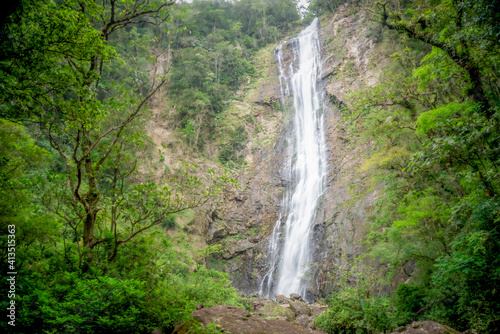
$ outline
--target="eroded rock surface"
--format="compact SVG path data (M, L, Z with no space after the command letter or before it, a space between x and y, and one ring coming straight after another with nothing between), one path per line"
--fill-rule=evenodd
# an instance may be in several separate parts
M253 314L267 318L276 318L285 320L290 321L295 321L296 317L294 312L293 312L288 304L284 304L282 305L277 303L270 300L259 300L253 302Z
M254 309L253 314L270 318L281 319L294 322L302 327L310 329L314 329L314 318L327 309L327 305L324 305L316 303L312 304L304 302L301 296L297 294L291 294L290 298L283 295L275 295L276 301L268 300L255 300L253 303Z
M347 126L335 104L349 106L348 92L378 84L384 64L379 54L386 51L379 42L379 27L370 25L365 12L351 13L349 6L340 6L333 16L321 22L320 39L322 50L323 72L322 84L325 88L325 104L323 110L325 117L325 134L327 141L328 173L325 192L320 201L313 228L312 249L313 265L309 274L312 284L304 298L309 301L330 295L336 281L332 279L347 261L362 253L364 248L358 241L366 231L366 217L373 213L373 205L379 197L383 186L374 186L368 182L367 172L360 168L373 151L373 143L367 142L360 143L347 135ZM286 178L284 162L287 161L287 133L290 129L290 110L285 101L283 119L274 123L275 131L266 148L257 150L248 169L237 179L243 187L232 196L228 202L225 213L218 219L214 219L209 228L209 243L223 243L225 251L219 266L210 262L209 266L230 273L234 286L244 293L249 294L260 290L260 285L269 268L269 238L280 213L284 190L294 181ZM274 68L260 87L253 103L263 108L271 105L265 101L277 102L279 98L279 82L277 78L277 64L274 60ZM283 65L287 69L293 57L294 40L290 39L283 47Z
M271 333L280 334L303 334L310 333L323 334L323 331L308 329L294 323L285 320L273 319L267 319L260 316L251 315L249 311L233 306L220 305L209 308L199 310L192 313L195 320L201 323L204 327L208 327L210 323L216 324L218 328L224 332L235 334L267 334ZM181 323L174 329L174 334L180 334L189 333L189 323Z
M461 332L455 330L448 326L440 324L436 322L430 321L424 321L422 322L415 322L405 327L401 327L397 329L392 334L461 334Z

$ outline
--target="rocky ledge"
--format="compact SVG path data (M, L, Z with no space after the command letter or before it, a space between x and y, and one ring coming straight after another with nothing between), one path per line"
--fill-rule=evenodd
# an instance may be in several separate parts
M215 324L220 331L236 334L284 333L289 334L315 333L318 334L325 334L325 332L314 329L314 318L326 310L327 306L318 304L309 304L303 301L299 295L292 294L290 298L280 295L276 295L276 301L261 299L255 299L251 300L253 309L252 313L246 310L233 306L220 305L209 308L202 308L192 313L194 320L200 323L203 327L208 328L210 324ZM193 324L188 322L178 324L173 333L178 334L191 333Z
M395 330L392 334L461 334L461 332L455 330L448 326L440 324L436 322L432 321L424 321L422 322L415 322L405 327L400 327Z
M239 334L264 334L268 333L285 334L299 334L326 333L322 331L307 329L299 325L285 320L273 319L267 319L260 316L251 315L249 311L233 306L220 305L209 308L197 310L193 314L194 319L200 323L207 329L211 323L216 325L219 330L230 333ZM178 325L173 332L175 334L183 334L192 333L192 323L185 322Z
M327 309L327 305L306 303L298 294L291 294L290 299L282 295L276 295L276 301L266 299L252 298L248 299L253 308L252 312L234 306L220 305L208 308L201 308L192 313L194 320L178 324L173 333L180 334L196 333L196 326L202 326L207 329L214 326L223 333L242 334L327 334L314 326L314 318ZM462 334L448 326L432 321L421 321L397 328L392 334Z

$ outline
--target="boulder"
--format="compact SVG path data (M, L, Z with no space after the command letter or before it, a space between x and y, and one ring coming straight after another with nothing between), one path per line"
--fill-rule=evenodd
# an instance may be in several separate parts
M273 301L269 300L258 300L252 302L254 315L255 314L262 315L258 313L260 313L270 305L274 305Z
M327 305L315 304L309 304L308 307L310 308L311 312L311 316L316 317L320 315L322 313L327 310L328 306Z
M278 316L279 317L283 317L288 321L294 321L296 317L296 315L295 313L291 308L289 304L282 304L281 306L280 304L275 312Z
M225 259L230 259L235 257L240 254L245 252L250 249L254 247L254 244L250 242L250 241L246 239L241 239L243 240L235 240L229 244L228 248L226 250L221 256Z
M253 314L267 318L282 319L289 321L293 321L295 318L295 314L290 308L288 304L279 305L273 301L269 300L259 300L253 302Z
M395 330L392 334L461 334L461 332L455 330L448 326L440 324L436 322L432 321L424 321L422 322L415 322L405 327L400 327Z
M288 304L295 315L296 316L303 315L310 316L312 312L307 303L303 301L299 294L291 294L290 297L292 298L288 298L283 295L277 295L275 296L276 300L277 303L283 306Z
M292 310L295 314L296 316L303 315L310 316L311 314L311 310L305 302L297 302L289 301L289 304Z
M278 294L276 295L275 296L276 302L278 302L280 304L285 304L289 303L290 299L283 295Z
M313 322L314 318L306 315L300 315L296 317L295 323L305 328L312 329L313 325Z
M217 328L225 332L241 334L262 334L266 333L281 334L326 334L322 331L308 329L284 320L270 319L266 319L259 316L252 316L248 311L234 306L219 305L209 308L201 309L193 312L193 318L206 328L211 323L216 324ZM179 323L174 330L173 334L184 334L191 333L190 329L193 324L189 322Z
M294 301L296 301L305 302L302 297L299 294L293 293L291 294L290 295L290 299Z

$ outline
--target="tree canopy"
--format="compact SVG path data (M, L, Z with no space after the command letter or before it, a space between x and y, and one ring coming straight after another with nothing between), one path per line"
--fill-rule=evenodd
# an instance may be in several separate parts
M174 1L62 1L26 0L3 21L0 63L1 174L1 234L3 274L16 270L17 290L13 300L17 303L16 328L2 322L4 331L20 330L28 332L35 327L41 331L106 333L112 331L150 332L156 328L170 329L198 303L239 303L234 290L230 287L227 275L204 268L202 259L192 255L202 250L192 249L182 232L172 239L164 230L166 225L175 226L175 217L195 208L216 202L223 189L234 181L225 174L187 163L175 171L164 171L160 181L148 170L153 148L144 126L149 116L148 106L151 99L169 81L170 65L162 61L158 49L163 41L159 29L168 30ZM17 247L14 259L7 247L11 230L15 232ZM242 60L234 58L219 66L224 69L239 65ZM220 52L236 52L234 47L223 43L216 49ZM220 73L217 81L224 85L233 83ZM2 279L2 290L9 283Z
M369 287L361 285L354 289L342 288L331 297L334 311L344 305L346 310L342 315L331 312L319 321L332 333L343 328L352 333L361 328L377 331L384 331L417 319L430 319L440 321L460 330L472 329L484 333L498 333L500 311L496 302L500 280L498 253L500 246L499 156L500 136L498 44L498 3L487 1L412 0L369 3L364 7L373 21L385 28L384 39L396 39L392 62L377 86L350 93L350 108L344 110L345 117L358 126L358 134L376 142L376 153L365 163L364 170L370 170L385 187L384 196L378 200L366 242L369 252L359 260L376 262L381 269ZM377 294L377 284L389 284L396 290L391 296ZM370 276L370 269L363 269L361 262L351 269L351 274L361 277ZM409 284L398 284L394 282L404 276ZM359 302L360 297L367 301L363 310ZM356 312L363 315L355 319Z

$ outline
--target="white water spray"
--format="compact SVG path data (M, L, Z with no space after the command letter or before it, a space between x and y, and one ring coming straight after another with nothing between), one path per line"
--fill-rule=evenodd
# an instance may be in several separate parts
M270 296L277 294L282 294L287 296L291 293L297 293L307 298L306 291L308 286L307 273L311 259L310 245L312 226L314 221L317 203L323 192L323 185L326 172L325 142L320 90L318 85L321 75L320 49L317 30L319 22L316 18L312 24L300 33L296 40L295 64L290 64L291 89L293 93L294 107L294 125L293 138L286 138L294 144L293 158L290 172L295 184L284 197L284 214L286 221L283 227L282 216L277 222L270 240L270 269L263 279L260 294ZM280 68L280 84L284 79L282 65L282 48L277 48L277 55ZM281 253L279 246L280 232L283 228ZM281 92L287 94L287 88ZM276 281L272 278L277 274ZM277 258L281 254L281 261Z

